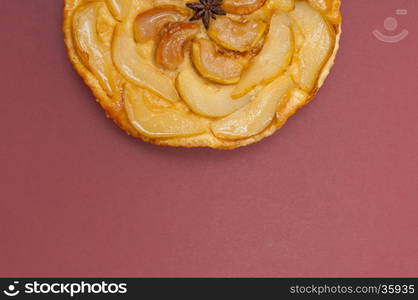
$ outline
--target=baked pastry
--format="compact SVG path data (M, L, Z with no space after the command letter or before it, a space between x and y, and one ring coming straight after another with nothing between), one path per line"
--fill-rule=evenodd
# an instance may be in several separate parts
M64 19L65 40L71 62L82 77L110 118L129 134L154 144L170 146L197 147L209 147L221 149L230 149L253 143L275 132L301 107L310 101L325 80L334 61L341 32L340 0L199 0L112 0L65 0Z

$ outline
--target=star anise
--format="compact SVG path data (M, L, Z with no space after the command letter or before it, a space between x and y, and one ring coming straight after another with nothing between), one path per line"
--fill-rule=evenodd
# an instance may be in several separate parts
M188 3L185 5L195 11L195 13L190 20L191 21L202 19L202 21L206 29L210 28L209 27L210 19L216 19L216 15L226 15L226 13L221 7L222 1L224 0L199 0L200 3Z

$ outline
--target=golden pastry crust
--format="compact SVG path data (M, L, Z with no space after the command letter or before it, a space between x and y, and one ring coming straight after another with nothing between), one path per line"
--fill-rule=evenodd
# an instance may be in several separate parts
M271 135L283 126L289 117L293 115L297 110L309 102L315 95L324 82L334 62L338 50L341 33L341 19L339 12L340 0L306 0L307 3L312 2L316 2L320 3L314 8L320 10L321 1L331 3L331 7L326 7L327 12L322 12L330 27L334 31L335 37L333 49L322 68L318 76L314 88L307 95L302 102L284 105L278 110L270 124L264 129L256 134L242 138L230 139L219 138L209 129L202 133L188 136L158 137L151 137L139 132L132 123L128 116L125 106L124 88L126 84L132 84L121 76L119 80L120 88L120 93L116 92L109 96L109 92L107 92L97 75L83 61L74 39L73 20L75 11L82 5L89 5L94 2L102 2L106 4L105 0L63 0L65 1L63 30L70 60L76 70L90 88L99 103L105 111L107 116L113 120L117 125L131 135L153 144L165 146L184 147L209 147L217 149L232 149L251 144ZM210 124L217 121L213 118L204 117L199 115L198 117L204 120L204 124ZM172 4L173 0L154 0L159 4ZM272 7L277 6L276 2L281 0L272 0L266 4ZM313 8L316 3L309 3ZM119 22L115 17L115 25ZM142 87L135 87L141 91ZM109 2L119 0L107 0ZM329 19L326 15L330 15Z

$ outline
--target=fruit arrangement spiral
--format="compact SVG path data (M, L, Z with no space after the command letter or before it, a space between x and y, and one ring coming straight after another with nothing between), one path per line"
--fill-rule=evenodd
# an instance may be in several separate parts
M71 61L110 118L129 134L151 143L165 146L206 147L229 149L253 143L275 132L301 107L310 101L324 82L334 61L341 32L340 0L199 0L107 0L65 0L64 19L65 40Z

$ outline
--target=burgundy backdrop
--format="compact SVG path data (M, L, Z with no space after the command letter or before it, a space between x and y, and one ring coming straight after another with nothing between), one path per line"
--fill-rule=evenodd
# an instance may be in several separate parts
M0 276L338 276L418 276L418 93L417 24L418 2L414 0L343 1L344 33L335 68L315 101L297 113L283 129L260 143L233 151L163 148L149 145L129 137L108 120L67 60L61 29L63 0L2 0L0 24L1 86L0 149ZM399 22L397 33L404 29L409 30L409 36L398 44L388 44L377 40L371 33L375 28L385 32L382 21L389 16L396 17ZM407 9L409 15L397 16L394 11L399 8Z

